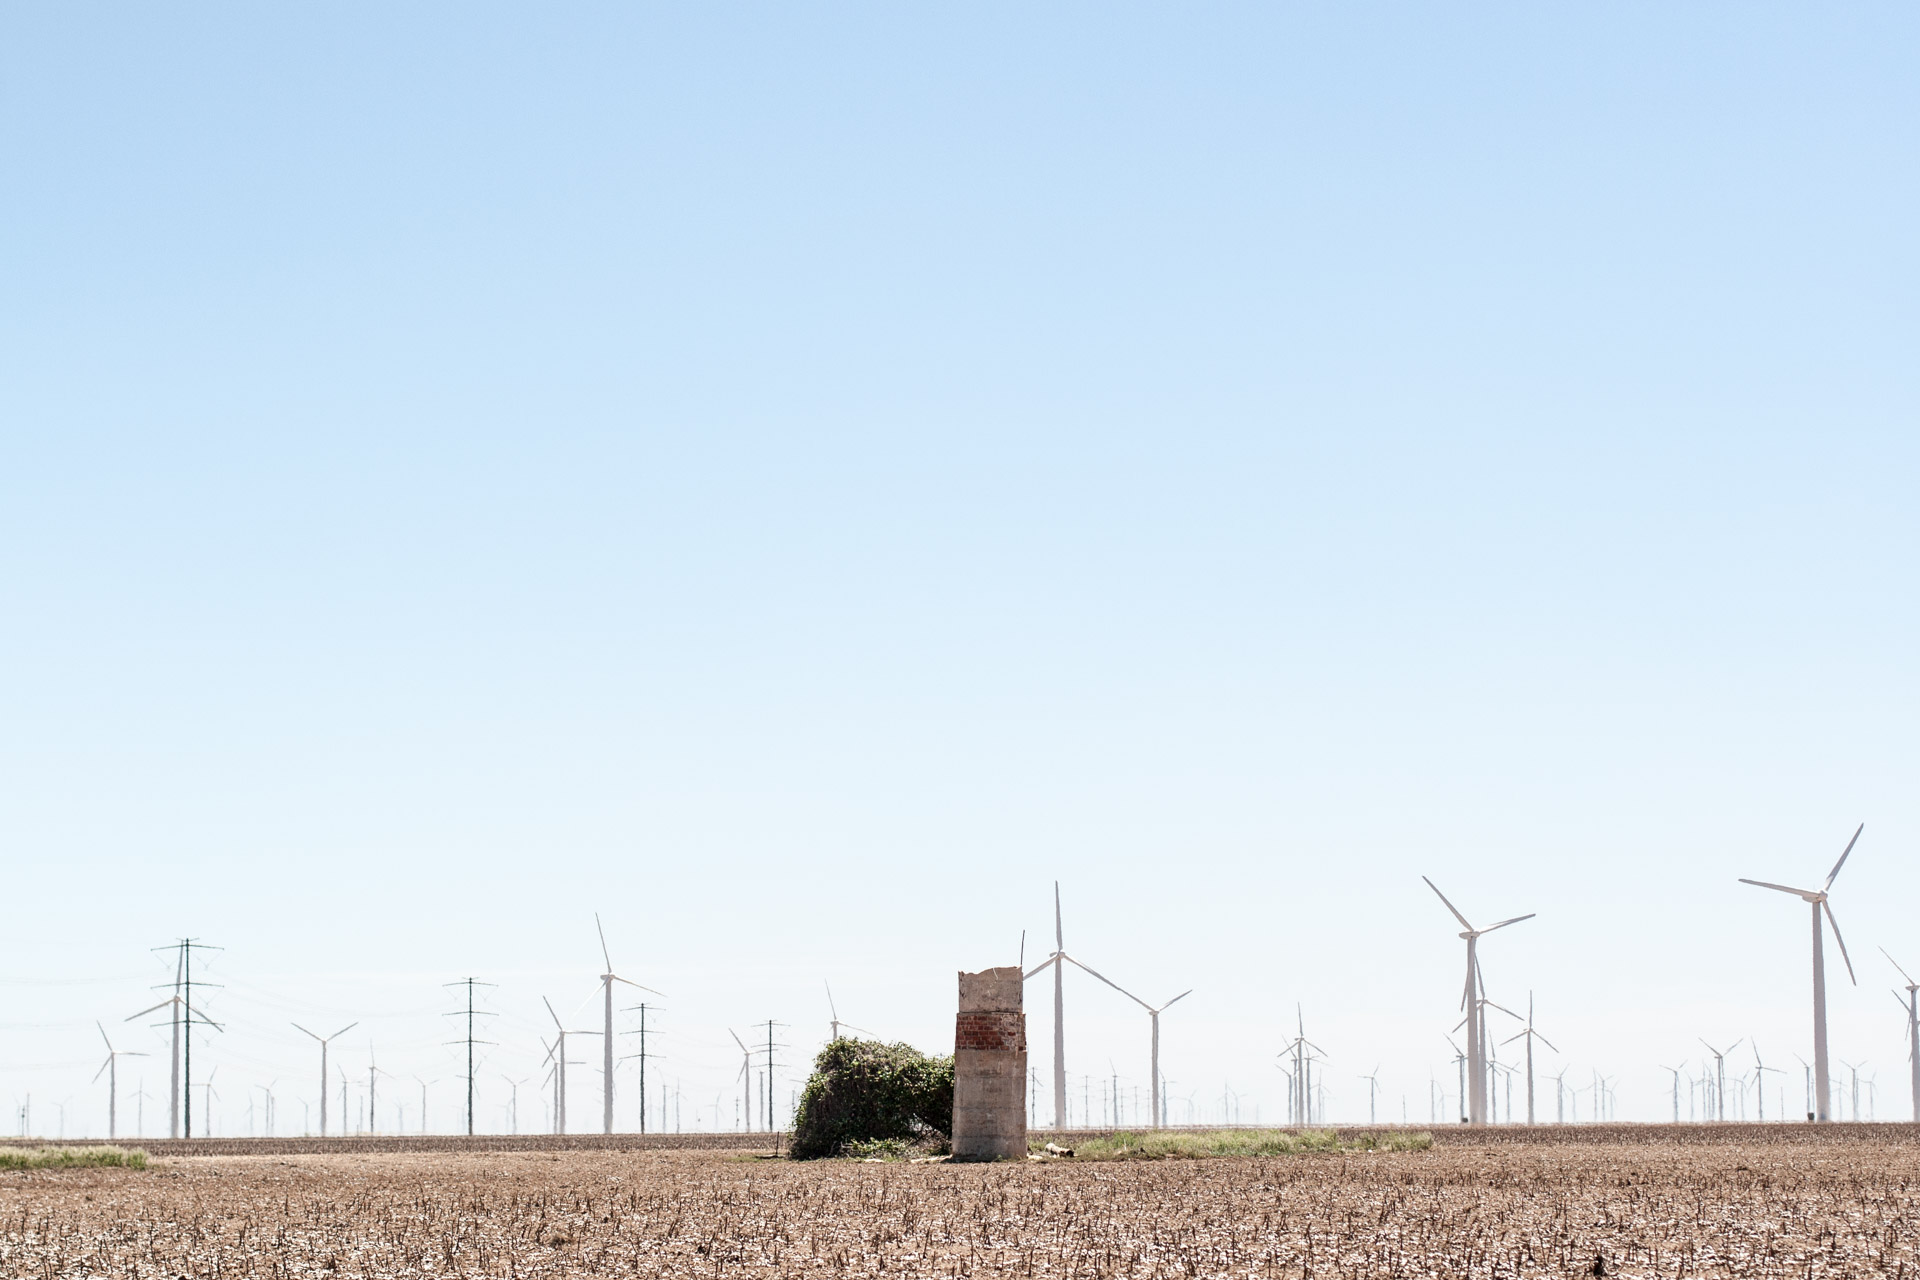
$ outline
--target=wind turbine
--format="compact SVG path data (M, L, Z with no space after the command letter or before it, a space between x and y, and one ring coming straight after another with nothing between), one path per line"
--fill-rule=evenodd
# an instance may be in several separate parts
M729 1028L729 1034L733 1037L743 1053L743 1063L738 1078L742 1091L742 1132L752 1132L752 1059L753 1051L747 1047L737 1034Z
M1712 1102L1710 1119L1717 1121L1725 1121L1725 1082L1724 1055L1733 1051L1743 1041L1737 1040L1723 1050L1719 1050L1701 1039L1701 1043L1708 1049L1715 1062L1715 1074L1712 1080Z
M1909 1047L1910 1082L1914 1120L1920 1123L1920 1000L1916 1000L1916 992L1920 992L1920 983L1916 983L1882 946L1883 953L1906 981L1906 998L1903 1005L1907 1014Z
M370 1136L377 1133L376 1089L376 1075L387 1075L392 1078L390 1073L378 1068L374 1053L374 1046L369 1039L369 1061L368 1120L367 1131Z
M831 992L830 984L825 984L830 1010L831 1040L836 1041L842 1039L842 1027L870 1035L874 1034L862 1028L840 1021L837 1016L837 1012Z
M600 918L596 911L595 916L596 926L602 947L606 970L601 976L604 1000L603 1063L603 1132L610 1135L613 1131L614 1101L614 1071L613 986L616 981L656 995L663 994L615 974L612 967Z
M566 1058L566 1039L568 1035L593 1035L597 1032L581 1030L570 1031L566 1029L548 999L543 996L542 1000L557 1028L557 1039L555 1045L549 1049L548 1058L554 1062L556 1077L556 1133L566 1134L567 1117Z
M1555 1052L1559 1052L1555 1046L1533 1027L1534 1000L1530 991L1528 1014L1524 1031L1502 1043L1510 1043L1514 1040L1526 1039L1527 1109L1527 1125L1535 1125L1535 1095L1533 1049L1533 1040L1537 1038Z
M1291 1084L1291 1110L1290 1123L1296 1127L1304 1127L1312 1123L1312 1065L1316 1052L1324 1058L1325 1050L1305 1037L1303 1008L1296 1004L1297 1032L1295 1039L1283 1047L1282 1053L1292 1055L1294 1068L1287 1073Z
M1812 917L1812 965L1815 1115L1818 1123L1829 1120L1829 1056L1828 1052L1822 912L1832 927L1851 980L1857 985L1841 933L1828 901L1831 887L1865 827L1862 822L1830 872L1821 890L1813 891L1744 878L1740 882L1798 896L1810 905Z
M1469 1122L1478 1125L1486 1122L1487 1071L1483 1019L1474 1015L1479 1012L1475 1004L1480 985L1477 944L1480 937L1499 929L1534 917L1536 912L1503 920L1478 930L1445 896L1429 878L1422 876L1424 880L1465 930L1459 936L1467 943L1467 967L1461 1007L1468 1012L1467 1039L1468 1078L1470 1082L1467 1109Z
M1673 1076L1672 1106L1673 1112L1673 1123L1677 1125L1679 1121L1679 1083L1681 1070L1684 1066L1684 1062L1678 1066L1662 1066L1662 1068L1671 1072Z
M1857 1123L1860 1119L1859 1090L1860 1081L1859 1076L1859 1067L1865 1063L1842 1063L1850 1069L1852 1079L1851 1090L1852 1120Z
M1377 1064L1374 1073L1363 1075L1358 1077L1369 1082L1369 1126L1377 1124L1376 1109L1379 1065Z
M421 1110L420 1131L423 1135L427 1133L427 1112L428 1088L431 1083L437 1083L437 1080L432 1082L427 1081L416 1074L413 1078L421 1085Z
M1190 989L1155 1007L1069 955L1059 952L1055 959L1044 963L1069 962L1134 1001L1147 1011L1151 1020L1151 1052L1153 1128L1161 1127L1160 1040L1160 1013L1193 992Z
M115 1051L100 1022L95 1022L108 1048L107 1057L93 1079L96 1083L103 1072L109 1079L109 1139L117 1137L117 1056L149 1056L141 1051Z
M320 1071L320 1136L326 1136L327 1126L327 1063L328 1047L331 1041L357 1025L356 1021L327 1037L323 1038L296 1023L291 1024L318 1042L321 1050ZM344 1132L346 1124L343 1100L341 1120Z
M186 953L182 950L177 957L173 994L167 999L122 1020L129 1022L162 1009L169 1009L172 1032L169 1107L169 1137L176 1139L181 1136L181 1103L182 1099L181 1076L183 1014L184 1000L180 990Z

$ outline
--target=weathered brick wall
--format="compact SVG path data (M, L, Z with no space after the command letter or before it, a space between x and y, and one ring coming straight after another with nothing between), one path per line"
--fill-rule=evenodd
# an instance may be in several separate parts
M960 1160L1024 1159L1026 1154L1026 1101L1027 1067L1021 972L1016 966L959 974L959 1010L956 1018L953 1153Z

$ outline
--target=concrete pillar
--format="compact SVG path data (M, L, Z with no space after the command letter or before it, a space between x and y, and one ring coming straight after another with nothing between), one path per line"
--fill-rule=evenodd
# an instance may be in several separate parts
M953 1158L960 1160L1025 1159L1027 1152L1026 1119L1027 1064L1022 972L1017 965L959 974L959 1009L956 1021L954 1111L952 1142Z

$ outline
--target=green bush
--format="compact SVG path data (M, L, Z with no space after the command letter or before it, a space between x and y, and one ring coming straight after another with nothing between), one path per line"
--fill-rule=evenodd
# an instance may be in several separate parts
M873 1149L871 1144L900 1143L926 1147L946 1140L951 1133L955 1068L951 1057L928 1057L905 1043L886 1044L842 1038L831 1043L817 1056L814 1070L800 1098L790 1150L792 1159L812 1159L847 1154L850 1148Z

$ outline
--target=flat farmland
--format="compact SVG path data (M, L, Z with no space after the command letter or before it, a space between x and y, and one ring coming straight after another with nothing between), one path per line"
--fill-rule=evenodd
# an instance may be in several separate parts
M0 1276L967 1276L1117 1277L1916 1276L1920 1148L1909 1125L1833 1130L1743 1125L1719 1130L1618 1127L1444 1134L1430 1151L1132 1163L1059 1161L993 1166L780 1161L739 1149L349 1151L302 1154L162 1155L149 1170L83 1169L0 1173Z

